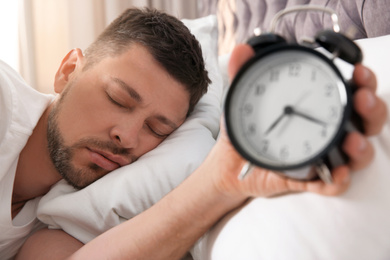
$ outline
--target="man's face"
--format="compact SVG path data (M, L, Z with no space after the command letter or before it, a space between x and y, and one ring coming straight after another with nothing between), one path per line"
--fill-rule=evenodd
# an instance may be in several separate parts
M61 94L59 99L54 105L48 120L48 139L51 158L60 174L71 184L77 188L82 188L111 171L135 161L142 155L154 148L184 122L189 107L189 94L182 85L175 80L155 61L146 48L140 45L133 45L127 52L112 58L106 58L84 71L79 68L70 76L67 84L60 90Z

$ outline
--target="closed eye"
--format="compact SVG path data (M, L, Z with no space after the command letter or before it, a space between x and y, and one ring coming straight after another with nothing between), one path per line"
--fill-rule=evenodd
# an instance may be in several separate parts
M127 107L118 102L114 99L106 92L107 97L111 103L121 108L125 108Z
M161 134L155 130L150 126L148 125L149 130L151 131L153 135L154 135L158 138L162 139L166 138L169 134Z

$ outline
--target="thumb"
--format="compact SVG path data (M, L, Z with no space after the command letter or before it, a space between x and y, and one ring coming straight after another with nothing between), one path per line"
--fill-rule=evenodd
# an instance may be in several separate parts
M228 73L230 81L233 79L239 70L250 58L254 56L255 53L251 46L247 44L241 44L236 46L232 52L229 62L228 67Z

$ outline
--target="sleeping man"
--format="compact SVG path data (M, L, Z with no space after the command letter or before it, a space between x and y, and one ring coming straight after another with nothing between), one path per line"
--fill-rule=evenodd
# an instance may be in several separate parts
M2 167L0 171L1 210L0 259L12 258L19 252L16 259L135 259L178 259L183 256L198 238L227 213L243 204L248 198L256 196L271 196L296 191L308 191L326 195L337 195L348 187L351 170L363 168L371 161L374 151L366 137L358 133L352 133L347 136L343 148L351 159L349 164L333 170L334 183L328 185L320 181L302 182L283 178L273 172L258 168L243 181L238 181L237 176L245 162L231 145L223 128L220 137L205 161L191 176L154 206L141 214L108 231L85 245L62 231L46 229L36 218L36 208L40 197L48 192L53 185L63 178L77 189L85 187L113 170L133 162L142 155L154 148L183 123L207 88L210 81L205 70L200 46L184 25L175 18L153 10L129 9L114 21L84 53L78 49L72 50L63 60L55 77L54 88L58 94L55 98L35 92L24 83L21 78L4 63L0 64L0 160ZM355 96L355 108L363 119L367 136L377 134L382 128L386 115L385 104L375 95L376 83L374 74L362 65L356 65L354 79L359 88ZM230 63L229 73L232 78L243 63L253 56L253 51L248 45L240 45L233 51ZM29 237L20 251L19 250L27 237Z

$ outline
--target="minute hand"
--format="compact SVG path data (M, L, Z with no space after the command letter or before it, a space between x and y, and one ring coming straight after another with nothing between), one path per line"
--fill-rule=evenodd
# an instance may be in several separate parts
M328 124L324 122L307 114L301 112L294 109L292 109L291 114L299 116L308 120L315 123L319 124L323 126L325 126Z

